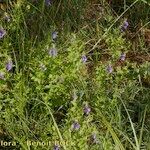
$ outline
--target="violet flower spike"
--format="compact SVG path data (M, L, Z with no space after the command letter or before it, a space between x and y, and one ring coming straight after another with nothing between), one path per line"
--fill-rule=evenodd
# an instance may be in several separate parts
M80 125L76 120L72 125L72 129L75 130L79 130L80 129Z
M88 60L87 59L86 55L82 55L82 59L81 57L83 63L84 63Z
M108 65L106 70L107 70L108 73L112 73L113 71L113 69L111 65Z
M13 64L12 60L8 60L8 62L6 64L6 70L9 71L13 68Z
M90 111L91 113L91 108L87 105L85 105L83 109L83 111L85 115L89 115Z
M126 56L125 52L124 54L123 52L120 56L120 60L123 61L125 60Z
M126 21L125 20L121 27L121 32L126 31L124 30L128 30L127 29L129 25L130 24Z
M6 32L4 29L0 29L0 39L4 37L5 36Z
M57 49L53 48L52 47L49 51L49 55L52 57L56 57L57 55Z
M58 36L58 32L54 31L53 33L52 31L52 39L55 40Z
M127 28L129 25L130 24L126 21L124 21L123 26Z

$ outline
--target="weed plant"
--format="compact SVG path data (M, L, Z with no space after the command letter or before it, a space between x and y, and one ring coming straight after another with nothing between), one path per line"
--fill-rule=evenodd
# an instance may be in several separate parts
M123 1L99 0L7 0L1 0L0 5L0 89L0 149L29 150L135 150L150 150L150 48L150 4L148 0L121 0Z

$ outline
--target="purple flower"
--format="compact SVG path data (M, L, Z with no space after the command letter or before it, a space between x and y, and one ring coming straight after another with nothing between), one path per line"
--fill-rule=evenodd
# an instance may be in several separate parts
M123 23L124 27L128 27L129 25L130 24L126 21L128 20L124 21L124 25Z
M120 56L120 60L123 61L125 60L126 56L125 52L124 54L123 52Z
M60 150L60 147L57 145L55 145L53 150Z
M113 71L113 69L111 65L108 65L106 69L108 73L112 73Z
M74 121L73 125L72 123L72 129L75 130L79 130L80 126L80 125L77 121Z
M82 59L81 57L83 63L84 63L88 60L87 59L86 55L82 55Z
M5 36L6 32L4 29L0 29L0 39L4 37Z
M57 55L57 49L55 48L51 48L49 51L49 55L53 57L56 57Z
M4 80L4 73L2 72L0 72L0 79Z
M45 5L47 6L51 6L51 0L45 0Z
M6 62L6 67L7 71L9 71L13 68L13 64L12 60L8 60L7 64Z
M129 25L129 23L125 20L122 25L121 28L121 32L125 31L128 27Z
M54 31L53 33L52 31L52 39L55 40L58 36L58 32Z
M91 108L87 105L85 105L83 109L83 111L85 115L89 115L90 111L91 113Z

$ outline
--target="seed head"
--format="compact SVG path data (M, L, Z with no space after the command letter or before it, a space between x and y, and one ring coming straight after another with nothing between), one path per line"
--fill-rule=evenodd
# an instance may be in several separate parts
M4 80L4 73L2 72L0 72L0 79Z
M4 20L8 22L10 22L10 16L7 14L4 15Z
M40 64L40 68L42 71L46 71L47 68L46 67L44 64Z
M76 92L74 91L72 95L73 101L76 101L78 97Z

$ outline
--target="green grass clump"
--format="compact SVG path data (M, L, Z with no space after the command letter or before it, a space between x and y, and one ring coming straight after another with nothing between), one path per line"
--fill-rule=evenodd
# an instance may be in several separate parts
M125 1L119 1L77 0L69 0L51 1L50 6L43 0L38 1L34 0L27 1L23 0L11 1L6 1L0 2L1 6L0 15L0 91L0 149L48 150L49 149L81 150L148 150L150 146L150 89L150 60L149 51L150 41L149 16L150 4L147 0Z

